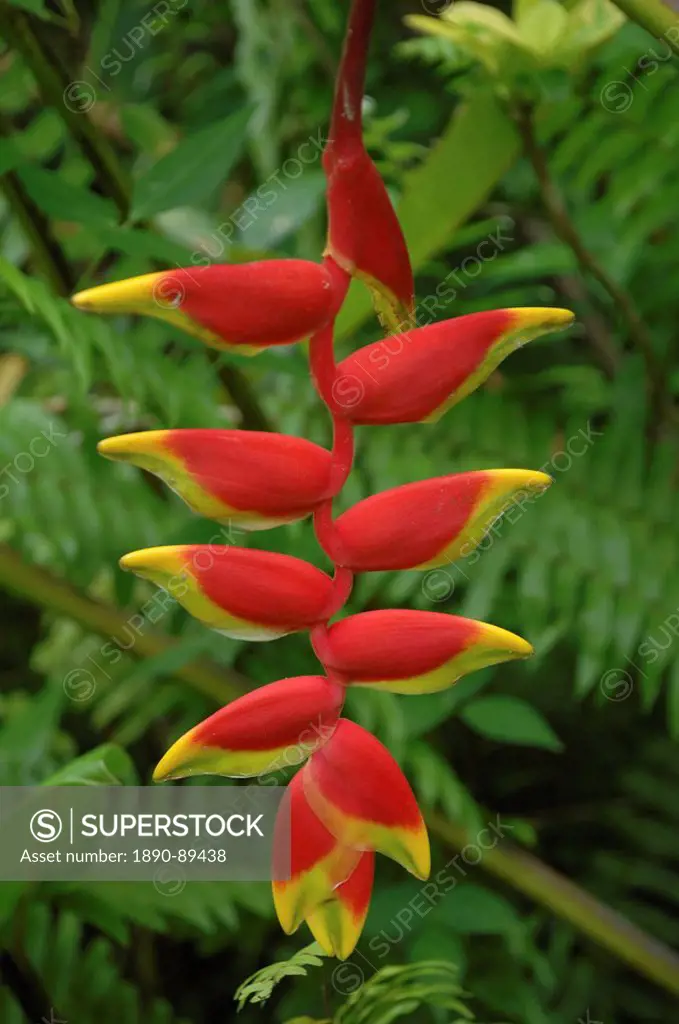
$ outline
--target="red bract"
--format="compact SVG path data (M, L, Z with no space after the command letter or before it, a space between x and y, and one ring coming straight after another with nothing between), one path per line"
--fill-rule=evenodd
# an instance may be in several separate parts
M567 310L544 308L519 308L476 313L415 329L361 348L338 365L331 394L335 405L355 424L392 424L435 420L485 381L493 370L513 351L540 335L562 328L572 322L574 316Z
M506 469L468 472L407 484L368 498L349 509L334 522L328 552L336 563L357 572L431 568L453 562L472 553L499 515L513 503L529 504L551 484L551 478L542 472Z
M71 300L77 307L91 312L144 314L175 324L215 348L233 350L245 355L254 355L271 345L289 344L307 338L325 324L335 312L336 300L330 276L324 265L302 260L271 260L256 263L184 268L145 275L88 289L75 295Z
M354 0L336 88L329 139L322 162L328 179L328 242L323 264L292 260L168 271L91 289L74 297L75 305L96 311L143 313L178 324L213 346L249 353L309 337L310 375L333 420L332 452L299 438L231 430L159 430L105 439L98 447L103 456L130 462L159 476L199 514L256 531L313 515L317 538L334 564L333 579L308 563L285 555L215 544L149 548L123 556L121 565L158 584L205 624L238 639L268 640L308 629L325 674L285 679L269 684L223 708L178 739L156 766L155 780L205 773L242 777L273 771L309 758L287 789L274 829L273 898L282 928L292 934L304 920L326 953L345 959L357 944L369 908L376 851L393 858L420 879L429 876L430 854L426 825L409 784L388 750L365 729L340 717L346 686L368 686L403 694L430 693L445 688L470 671L532 654L532 646L519 636L490 624L438 613L397 609L358 614L330 624L351 593L354 572L437 567L471 554L494 522L512 503L522 512L552 482L544 473L521 469L497 469L460 473L403 485L362 500L333 520L333 501L353 468L354 424L398 424L434 419L477 388L509 353L533 338L572 322L568 310L535 308L486 311L415 329L412 273L404 240L385 188L363 145L361 114L366 55L376 0ZM336 366L333 344L334 322L353 275L368 284L382 319L394 330L410 329L362 348Z
M274 831L273 858L273 892L275 908L284 931L290 934L322 904L332 898L337 887L348 879L362 858L361 852L341 845L316 816L309 805L304 789L301 771L291 781L279 809ZM327 953L332 954L334 950L325 945Z
M400 226L383 182L364 146L362 135L362 103L368 42L374 15L375 0L355 0L351 11L349 25L336 85L329 139L323 157L323 165L327 178L328 237L326 251L348 273L364 281L371 291L377 311L386 327L397 331L412 318L414 306L414 288L409 256Z
M530 656L533 652L531 645L515 634L487 623L436 612L391 609L373 611L350 616L324 629L318 629L311 637L319 661L345 685L360 685L403 694L432 693L446 688L466 674L503 661Z
M302 676L271 683L243 696L215 713L180 737L166 753L154 771L154 780L158 781L198 774L216 774L233 777L256 776L298 764L325 743L336 726L344 699L344 691L341 686L321 676Z
M332 595L332 582L329 577L307 562L286 555L214 544L169 546L145 549L126 554L120 561L121 566L159 585L196 617L207 625L235 639L270 640L292 632L308 629L325 620Z
M274 433L234 430L184 429L148 431L109 438L99 442L98 451L107 458L132 463L155 474L178 493L195 512L212 519L236 524L244 530L262 530L301 519L310 514L327 494L332 458L327 450L304 439Z
M358 850L374 850L394 859L418 878L427 879L430 869L430 855L427 830L413 793L400 768L387 749L371 734L351 721L340 719L332 737L307 763L301 772L306 796L312 810L337 840Z

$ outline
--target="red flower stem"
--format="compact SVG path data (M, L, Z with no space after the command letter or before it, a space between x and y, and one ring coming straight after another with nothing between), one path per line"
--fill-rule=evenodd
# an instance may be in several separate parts
M338 74L331 121L329 147L352 137L360 138L362 133L362 103L364 92L366 63L370 36L375 14L376 0L354 0L351 10Z
M335 317L311 337L309 347L310 368L316 390L331 414L333 425L332 459L326 499L315 509L314 528L320 545L335 565L333 592L327 614L328 620L339 611L349 597L353 584L353 573L342 566L343 556L342 545L332 518L332 500L340 491L347 479L353 465L354 441L352 424L343 414L334 394L337 371L333 348L334 321L348 290L351 276L327 254L323 263L330 276L334 295ZM362 147L362 108L368 47L377 0L353 0L347 29L334 98L329 138L323 161L335 159L339 150L357 140Z
M310 339L309 348L309 355L311 372L314 384L319 395L328 408L332 410L335 404L333 396L333 387L336 375L336 365L334 357L333 342L334 321L331 321L314 334Z
M327 619L331 618L340 611L350 596L353 586L354 575L352 571L346 568L340 566L336 566L333 578L333 590L329 607L327 614Z
M333 498L341 491L352 469L354 454L354 436L351 422L336 412L332 410L333 430L333 443L331 468L327 496Z
M314 528L318 542L327 555L336 566L342 561L340 539L337 534L332 516L332 498L329 498L316 507L314 514Z

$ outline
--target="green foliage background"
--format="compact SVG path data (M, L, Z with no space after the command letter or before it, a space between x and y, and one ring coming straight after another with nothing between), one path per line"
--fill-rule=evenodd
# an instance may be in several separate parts
M383 860L368 924L351 966L291 960L264 1011L248 1001L242 1021L445 1021L464 1019L556 1024L676 1020L679 851L679 593L676 477L679 87L671 48L589 0L576 59L561 59L551 27L557 0L524 1L515 12L539 6L536 62L491 32L421 34L418 19L443 9L436 3L381 4L368 78L367 139L397 205L414 258L420 322L506 305L558 305L576 310L579 328L519 351L484 387L435 425L364 429L343 505L402 482L470 468L521 466L551 471L556 483L538 503L505 519L476 557L438 574L375 574L359 578L348 611L393 606L446 610L492 621L529 637L538 651L533 662L479 672L444 694L419 699L364 693L348 710L394 749L430 817L436 871L457 856L453 887L424 912L412 911L419 887ZM145 782L168 742L246 687L316 668L305 637L249 646L209 633L178 610L153 625L134 617L152 591L116 567L122 553L149 545L208 541L217 531L138 471L97 459L96 440L118 432L170 426L265 426L328 443L329 423L310 385L304 347L266 353L253 361L216 355L181 333L151 320L89 318L68 306L67 295L90 284L190 262L204 249L229 262L279 255L318 259L325 238L320 158L347 6L318 0L77 4L2 0L0 200L0 495L0 579L4 644L0 680L0 784ZM172 898L145 884L0 884L1 1018L9 1024L56 1012L70 1022L209 1022L233 1019L233 993L247 975L294 955L307 939L281 935L266 887L192 883ZM340 321L339 353L381 336L365 294L357 286ZM324 564L308 523L254 537L254 543ZM511 835L472 867L458 852L499 814ZM648 933L642 937L585 900L582 889ZM247 202L265 182L276 197L264 210Z

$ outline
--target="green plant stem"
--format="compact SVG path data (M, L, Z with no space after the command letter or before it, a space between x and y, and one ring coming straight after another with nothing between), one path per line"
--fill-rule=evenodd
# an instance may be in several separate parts
M515 111L514 118L524 145L524 149L536 175L543 204L555 233L573 252L582 271L595 279L608 295L623 318L630 338L643 357L646 369L652 406L664 413L668 412L668 397L665 389L663 368L654 350L651 337L631 297L606 270L586 246L569 214L560 192L551 175L545 152L537 140L531 109L523 107Z
M557 916L568 922L584 935L601 945L619 959L667 991L679 996L679 957L675 952L529 853L504 840L485 852L479 864L488 872L547 908ZM474 843L474 837L461 826L434 814L426 818L431 831L446 843L457 850Z
M96 634L129 644L129 615L114 607L94 599L80 592L46 570L25 563L17 552L7 545L0 544L0 587L17 595L46 610L71 618L84 628ZM238 673L202 660L194 660L174 670L173 675L187 683L199 692L223 705L251 688L249 681ZM137 658L152 658L176 648L177 641L166 634L148 629L138 633L131 651Z
M663 37L677 54L679 54L679 15L660 0L612 0L620 10L656 38ZM670 28L674 28L675 32L671 36L667 33Z

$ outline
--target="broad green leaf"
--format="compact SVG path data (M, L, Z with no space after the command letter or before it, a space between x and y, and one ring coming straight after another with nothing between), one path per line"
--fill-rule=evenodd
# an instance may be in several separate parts
M27 166L19 168L18 175L31 198L40 209L52 219L93 225L114 223L116 219L116 209L114 203L83 187L69 183L59 171L46 171L39 167Z
M26 163L28 158L22 147L22 139L21 135L17 134L4 139L0 151L0 175L4 175Z
M306 172L296 179L285 182L285 190L267 189L274 197L266 202L259 197L260 187L240 205L239 209L243 224L240 239L251 248L264 250L273 248L303 225L318 210L325 192L326 182L324 173L320 169Z
M134 185L131 219L136 220L145 219L172 207L204 203L207 196L224 182L243 150L251 110L244 108L222 121L212 125L182 140L171 153L157 161L150 169L139 176Z
M484 736L503 743L540 747L555 751L561 750L563 745L548 723L539 712L526 702L516 697L501 695L488 695L473 701L462 709L460 716L470 728Z
M461 883L453 888L446 896L444 903L446 921L456 932L464 934L489 934L512 935L522 928L522 921L518 910L505 898L479 885L464 883L458 878Z

